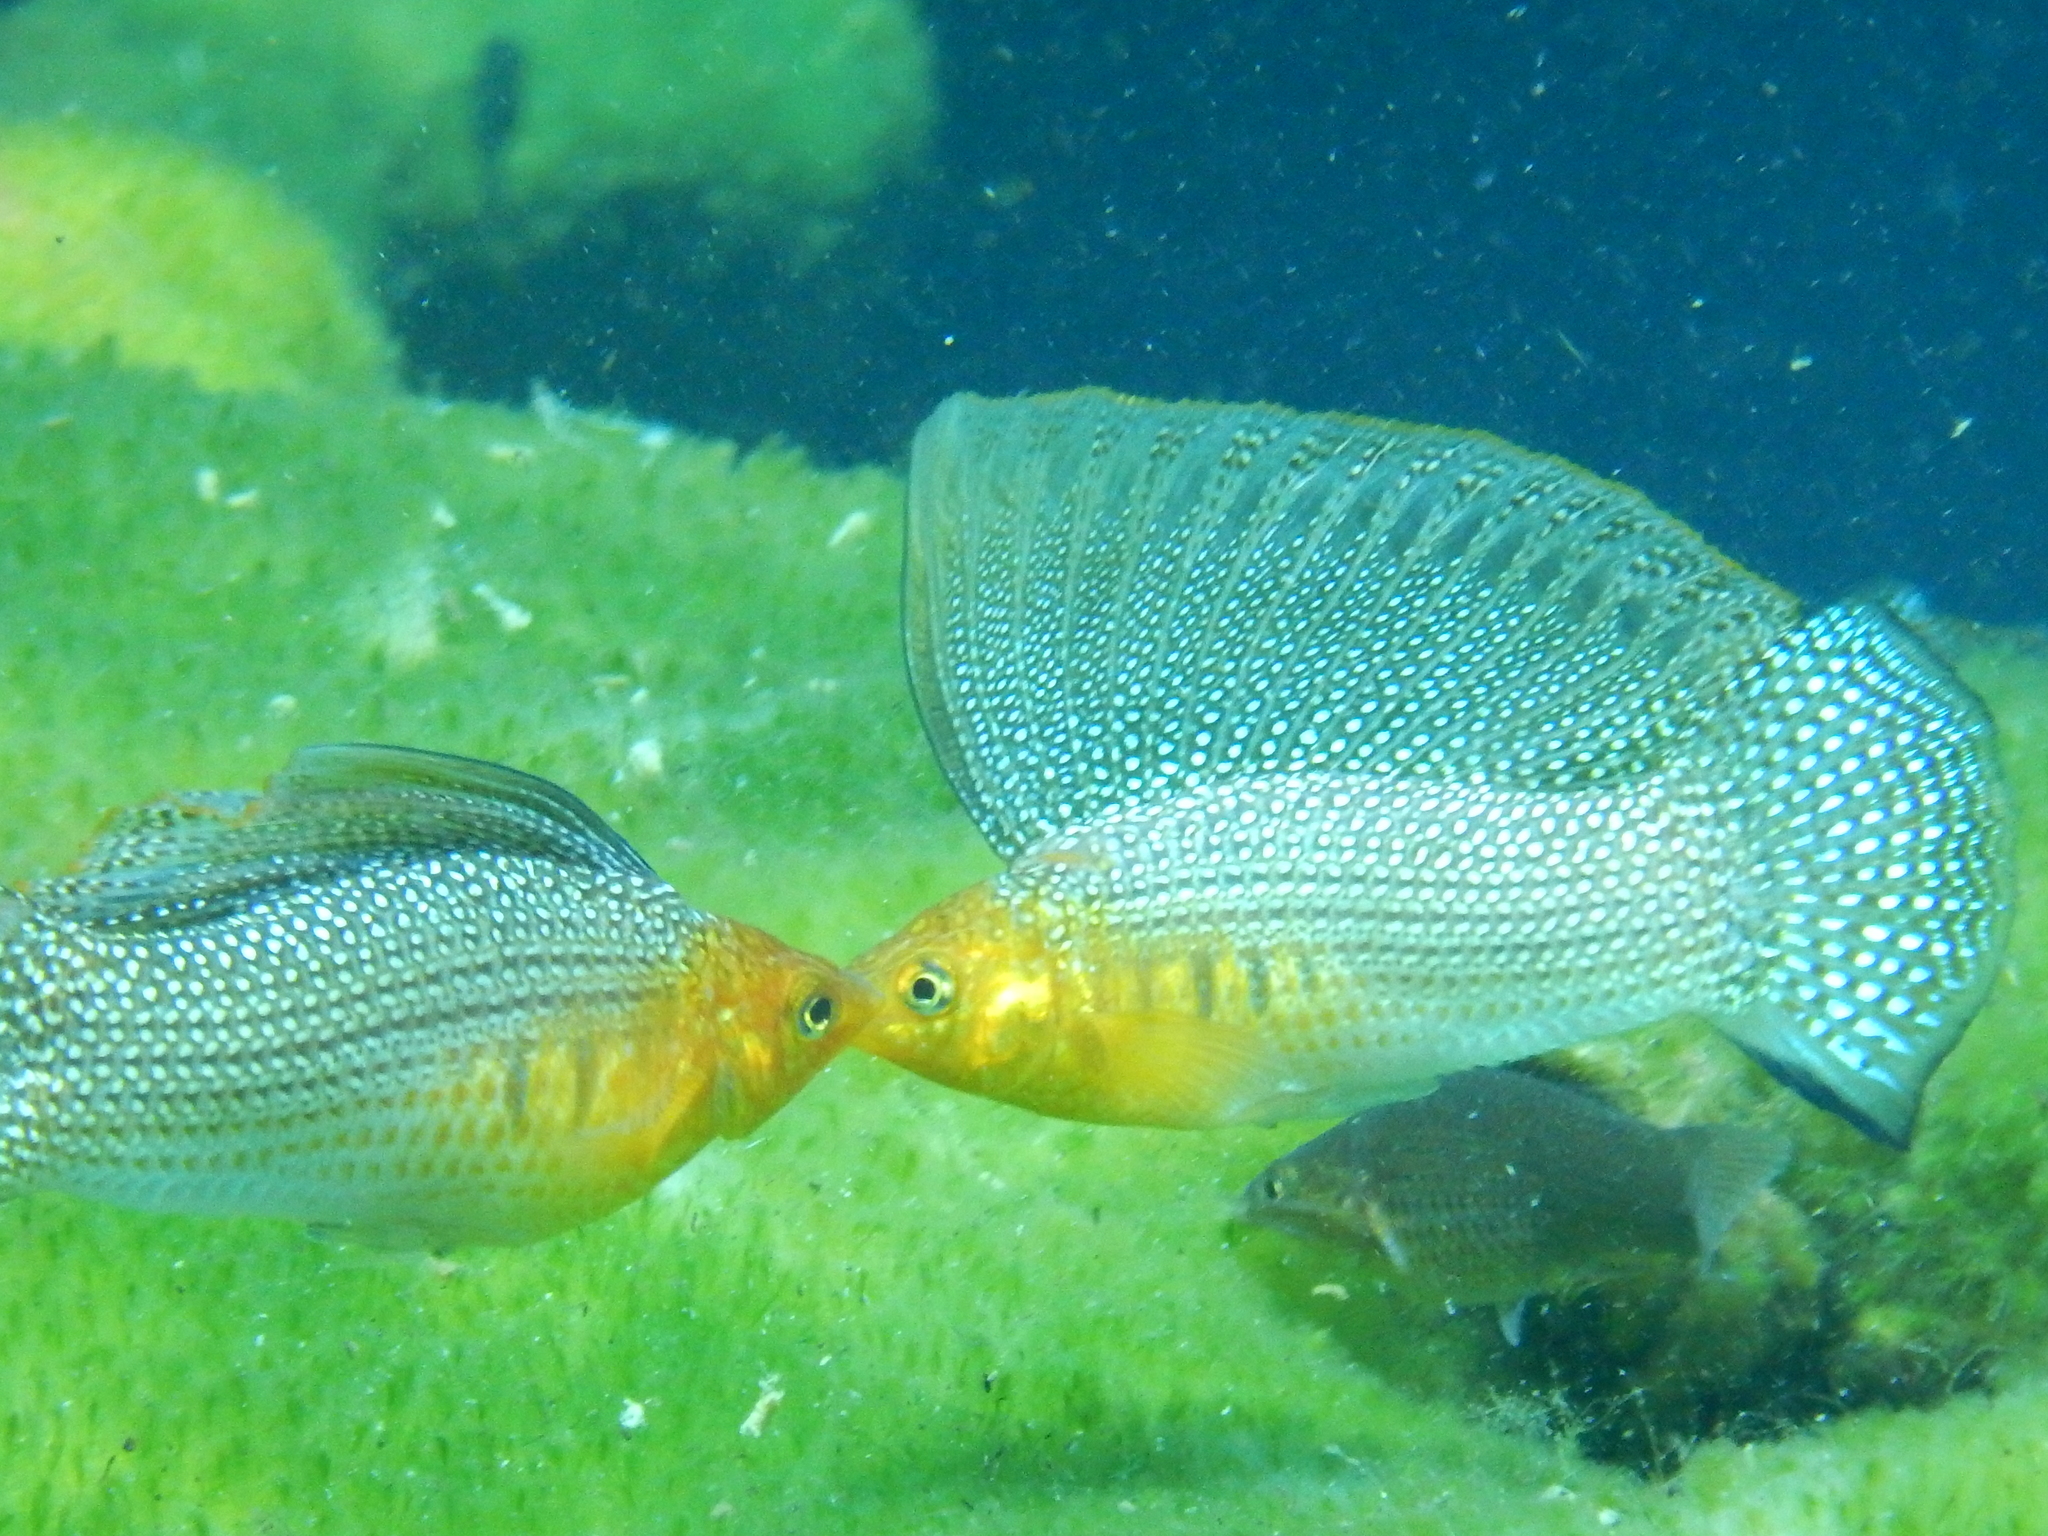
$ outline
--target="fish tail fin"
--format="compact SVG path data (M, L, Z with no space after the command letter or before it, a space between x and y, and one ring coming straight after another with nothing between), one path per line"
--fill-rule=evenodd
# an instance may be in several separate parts
M1993 980L2011 900L2012 831L1989 715L1973 694L1884 607L1858 602L1826 609L1772 646L1736 686L1715 773L1745 839L1741 882L1750 934L1760 955L1761 983L1745 1005L1718 1020L1723 1030L1784 1084L1889 1146L1907 1146L1926 1082L1978 1010Z
M1702 1260L1710 1259L1737 1218L1786 1165L1792 1147L1784 1135L1749 1127L1722 1125L1682 1126L1675 1134L1682 1138L1689 1155L1686 1176L1687 1204L1695 1225Z
M26 1093L28 1073L24 1059L24 1042L12 1016L11 998L0 994L0 1203L29 1192L31 1171L38 1160L33 1107ZM0 958L4 955L31 912L27 901L13 891L0 890ZM11 975L13 970L0 959L0 975Z

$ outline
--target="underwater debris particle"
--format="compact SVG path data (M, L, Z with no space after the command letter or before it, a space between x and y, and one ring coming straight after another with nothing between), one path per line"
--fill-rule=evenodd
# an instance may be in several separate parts
M457 519L445 501L437 499L430 506L427 514L429 522L436 528L442 530L451 530L457 526Z
M762 1378L759 1384L760 1393L752 1408L739 1427L739 1433L743 1436L760 1439L766 1427L785 1397L779 1374L771 1373Z
M647 1422L646 1403L625 1397L617 1420L620 1432L629 1435L643 1428Z
M298 704L296 697L288 693L279 693L266 700L265 711L271 718L281 720L290 718L297 712Z
M533 462L538 450L530 444L501 441L495 441L484 446L485 458L497 463L521 465Z
M865 537L875 526L875 517L870 509L858 508L846 514L827 539L825 548L835 550L850 546Z
M260 488L251 486L225 495L222 499L222 505L229 510L241 511L250 509L260 504L261 498Z
M477 582L471 589L472 595L489 607L506 633L517 633L529 627L534 619L530 610L499 593L486 582Z
M1320 1297L1329 1297L1339 1301L1349 1300L1349 1290L1341 1284L1333 1282L1324 1282L1313 1286L1310 1295Z
M673 429L660 425L650 425L643 429L636 438L636 445L650 453L658 452L669 446L674 440L675 435Z
M211 504L219 501L221 496L221 476L217 470L209 466L202 466L194 473L194 489L196 497L203 502Z
M735 1506L728 1500L722 1500L709 1511L709 1518L717 1520L730 1518L735 1512Z
M1788 364L1789 370L1795 373L1804 371L1813 365L1814 359L1810 354L1800 353L1791 358Z
M660 777L664 771L664 760L661 745L655 738L649 737L634 741L627 750L625 767L628 775L635 778L651 779Z
M1597 1513L1595 1517L1598 1524L1604 1527L1613 1527L1619 1524L1622 1518L1620 1512L1611 1508L1602 1508Z
M1974 423L1974 417L1968 416L1961 416L1953 418L1948 435L1951 440L1958 439L1968 431Z
M396 670L408 670L433 658L441 648L436 615L441 598L432 567L422 561L403 570L380 591L372 614L369 637L372 649Z

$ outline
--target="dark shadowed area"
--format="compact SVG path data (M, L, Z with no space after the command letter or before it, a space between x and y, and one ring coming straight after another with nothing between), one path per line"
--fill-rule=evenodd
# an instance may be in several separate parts
M2048 71L2048 14L2030 0L1950 6L1681 0L1373 6L1310 0L1133 8L1122 0L1030 4L927 0L945 104L926 179L885 193L821 256L735 235L680 203L623 201L545 256L513 269L431 259L391 290L418 377L452 391L522 399L537 378L582 404L615 406L749 441L780 434L832 463L899 456L914 423L943 395L1103 384L1148 394L1252 398L1483 427L1638 484L1745 561L1817 600L1883 578L1909 580L1942 606L2005 622L2048 615L2048 524L2036 471L2048 443L2048 126L2037 84Z

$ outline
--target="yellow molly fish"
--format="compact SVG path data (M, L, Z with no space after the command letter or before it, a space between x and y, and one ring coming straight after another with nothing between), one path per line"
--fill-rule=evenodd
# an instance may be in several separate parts
M596 1218L639 1196L715 1137L748 1134L833 1056L875 1007L871 987L760 932L693 909L584 804L551 783L497 765L383 746L325 746L301 749L263 794L178 794L114 816L71 874L0 895L0 1199L44 1187L151 1210L289 1217L379 1244L521 1243Z
M911 677L926 729L955 788L1008 870L931 908L854 964L887 998L863 1046L941 1082L1077 1120L1187 1126L1329 1114L1416 1092L1438 1076L1685 1014L1707 1016L1787 1083L1882 1140L1905 1144L1925 1081L1980 1005L1994 972L2010 901L2011 830L1986 712L1883 607L1849 603L1803 618L1794 598L1729 561L1634 491L1480 433L1252 406L1150 402L1084 391L1038 398L951 398L920 429L912 454L904 622Z

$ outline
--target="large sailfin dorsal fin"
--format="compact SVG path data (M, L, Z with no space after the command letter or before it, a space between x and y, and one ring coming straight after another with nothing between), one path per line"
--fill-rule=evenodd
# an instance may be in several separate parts
M324 878L378 856L485 852L543 857L597 873L656 878L630 846L579 799L552 783L501 765L405 748L369 744L302 747L261 795L238 792L181 792L112 816L70 874L29 888L32 906L75 921L146 928L193 921L233 909L269 891Z
M1417 771L1530 785L1583 784L1654 768L1737 674L1798 618L1793 598L1728 561L1636 492L1480 433L1254 406L1151 402L1086 391L1006 400L953 396L922 426L913 449L906 572L905 642L918 706L950 779L987 837L1002 854L1109 807L1259 770Z

